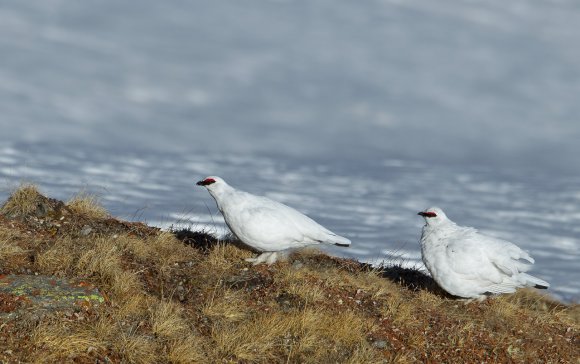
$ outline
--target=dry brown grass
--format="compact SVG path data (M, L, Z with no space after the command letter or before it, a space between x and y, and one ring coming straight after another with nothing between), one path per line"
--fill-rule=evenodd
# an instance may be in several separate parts
M22 234L12 229L2 226L0 226L0 263L9 259L14 256L23 254L27 251L18 245L18 241L23 238Z
M566 306L529 290L495 298L482 303L463 303L423 288L411 289L384 277L383 272L309 251L290 256L289 261L267 266L252 266L242 260L254 254L226 243L213 244L206 252L184 245L169 233L143 229L92 212L69 204L72 215L62 220L59 214L44 214L41 225L33 219L0 219L0 257L18 268L15 262L40 274L82 278L99 288L106 298L105 304L76 309L71 312L55 312L36 319L25 317L26 327L10 323L0 331L0 361L72 362L183 363L255 363L510 362L552 361L573 362L580 354L578 343L580 306ZM36 214L34 189L27 188L4 206L15 214ZM94 228L89 236L78 233L86 224ZM2 342L10 343L15 350L7 357ZM12 273L10 267L0 273Z
M126 362L141 364L147 364L160 363L162 351L161 348L160 343L156 342L154 338L148 335L132 334L125 334L115 341L115 348Z
M247 305L248 297L241 292L228 289L220 289L218 288L212 292L208 299L202 306L202 314L212 320L222 322L236 322L247 318L250 309Z
M75 241L67 237L63 237L56 242L48 249L38 253L36 256L36 264L40 270L52 275L61 275L74 274L73 270L73 264L78 258L80 251L78 242Z
M315 275L307 270L303 269L294 269L291 267L286 266L275 272L274 277L275 282L284 287L289 294L295 295L300 298L309 303L315 303L325 299L324 291L323 287L320 286L319 281Z
M99 200L97 196L92 195L85 192L81 192L70 199L66 204L69 209L74 213L79 214L92 219L103 219L109 217L107 210L101 205Z
M288 314L277 312L266 312L258 315L248 322L225 325L221 324L212 331L212 337L215 343L215 356L253 362L279 362L281 357L288 362L304 362L309 363L332 362L343 362L361 355L378 357L377 353L369 355L370 346L366 340L366 332L372 328L371 320L362 318L355 313L348 311L336 314L313 308L309 308L292 314Z
M167 360L171 363L179 364L192 363L206 363L208 358L203 350L203 343L197 335L188 334L167 344Z
M153 309L151 313L152 330L154 334L167 339L173 339L182 337L184 333L187 333L189 329L188 325L182 316L183 316L183 309L176 303L163 300L158 303Z
M36 211L38 207L37 203L39 194L38 188L33 184L22 184L12 192L8 200L4 203L0 209L0 213L9 216L23 216L32 214Z
M122 249L116 244L115 240L105 239L98 239L92 247L83 251L79 257L76 265L77 271L89 276L96 276L101 283L111 285L117 280L116 277L123 273L122 260Z
M204 341L195 333L191 329L182 306L174 302L164 300L159 302L153 307L150 315L150 319L152 326L152 332L161 340L165 341L166 355L168 361L174 363L200 363L204 362L206 355L204 351Z
M142 261L147 261L153 263L157 269L164 275L170 274L176 263L196 259L196 254L192 249L187 247L177 240L171 233L165 232L161 232L157 235L146 239L140 239L133 237L124 237L124 243L129 251Z
M35 361L48 363L61 362L68 360L73 360L88 361L92 359L100 353L104 353L107 345L106 341L101 339L92 328L86 325L62 325L54 322L47 324L39 325L32 334L33 345L42 350L35 352Z

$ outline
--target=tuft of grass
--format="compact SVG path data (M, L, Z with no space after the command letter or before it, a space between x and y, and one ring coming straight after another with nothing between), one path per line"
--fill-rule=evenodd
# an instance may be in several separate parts
M159 363L161 351L160 344L151 337L147 335L131 334L124 334L119 337L114 344L124 362L143 364L148 364Z
M77 271L81 272L85 275L90 276L95 276L102 284L106 284L110 286L115 282L121 281L115 278L123 274L122 259L122 251L115 241L105 238L96 240L92 247L81 253L76 264Z
M564 307L559 310L554 310L553 313L558 319L562 320L567 323L572 327L576 327L580 326L580 304L576 304Z
M85 326L81 327L73 325L71 326L52 323L48 325L39 325L32 334L32 339L34 346L42 349L37 354L36 360L44 362L60 362L68 360L81 361L87 361L94 360L95 355L105 352L106 346L106 341L100 340L91 328Z
M281 345L281 341L292 325L292 321L279 314L273 314L271 315L262 315L253 319L252 321L241 324L232 324L226 325L220 324L215 324L211 333L214 345L214 356L226 358L237 361L262 362L272 361L276 356L276 348Z
M65 275L73 272L74 263L78 258L78 256L82 250L79 249L79 244L75 241L67 237L57 240L52 246L45 250L36 254L36 264L40 270L52 275Z
M249 251L243 250L231 244L223 243L219 243L212 249L202 264L206 265L207 268L211 269L215 269L219 271L224 272L231 270L237 264L245 259L253 256L254 254Z
M283 287L286 287L285 292L298 297L308 303L314 303L325 299L324 289L320 286L320 282L314 273L306 269L294 269L290 266L282 267L282 268L274 274L274 279L276 283Z
M186 322L182 316L183 314L183 309L176 303L169 301L163 300L156 305L151 313L152 330L154 334L167 339L178 339L188 332L189 328Z
M7 201L4 203L0 209L0 213L5 215L14 217L30 215L36 212L40 195L41 196L36 185L32 184L23 184L13 191Z
M115 297L111 297L111 302L113 309L111 314L115 320L127 321L131 322L135 320L143 320L147 315L148 309L157 302L157 299L143 292L136 294L129 295L123 300L115 299Z
M197 335L188 334L167 344L167 360L171 363L180 364L199 363L203 363L207 362L207 355L203 349L204 344Z
M355 357L359 358L363 351L366 357L378 358L377 353L370 354L370 345L366 342L365 331L369 329L369 320L364 319L352 312L345 312L337 315L314 309L306 309L293 316L277 312L259 315L247 323L227 325L227 329L213 330L212 335L218 357L225 357L233 360L265 363L270 362L280 357L286 358L286 362L307 362L311 363L328 362L344 362Z
M110 286L110 291L112 296L124 302L127 302L133 297L143 294L143 290L142 283L137 273L132 271L126 270L120 270L113 274L112 279Z
M103 219L109 217L107 210L101 205L97 196L92 195L85 192L81 192L70 199L65 205L74 213L93 219Z
M211 295L202 308L202 313L208 318L217 322L238 322L248 318L249 308L246 303L247 303L248 297L241 292L228 289L216 289Z
M22 235L12 229L7 228L3 226L0 226L0 262L6 261L15 256L20 255L27 251L18 245L18 240L22 239Z

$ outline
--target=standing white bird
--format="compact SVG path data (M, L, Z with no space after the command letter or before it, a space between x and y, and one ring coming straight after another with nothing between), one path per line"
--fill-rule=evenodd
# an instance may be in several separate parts
M211 176L199 181L196 185L205 186L210 194L215 200L218 208L222 214L229 229L244 243L263 253L255 258L249 258L245 260L257 264L262 263L273 264L277 258L277 252L292 248L297 248L324 243L347 247L351 244L350 240L333 233L305 215L288 206L264 197L237 190L230 186L222 178Z
M484 300L488 295L515 292L518 287L532 287L544 289L549 287L549 283L525 273L535 261L532 257L513 243L481 234L475 228L459 226L449 219L440 208L432 207L417 214L424 217L426 223L422 229L421 244L422 260L433 278L444 290L451 294L459 297Z

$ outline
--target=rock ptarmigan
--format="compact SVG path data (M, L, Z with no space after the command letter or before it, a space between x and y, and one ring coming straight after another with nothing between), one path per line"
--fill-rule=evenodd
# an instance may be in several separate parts
M263 253L255 258L245 259L255 264L263 263L272 264L277 260L277 252L293 248L297 248L324 243L347 247L351 244L350 240L332 232L317 223L305 215L288 206L264 197L237 190L230 186L221 178L214 176L210 176L201 181L197 182L197 185L204 186L215 200L218 208L222 214L229 229L244 243Z
M449 219L440 208L432 207L417 214L424 217L426 223L422 229L421 244L422 260L433 278L444 290L453 295L465 298L484 300L489 295L515 292L518 287L532 287L544 289L549 287L549 283L525 273L535 261L532 257L513 243L481 234L475 228L459 226Z

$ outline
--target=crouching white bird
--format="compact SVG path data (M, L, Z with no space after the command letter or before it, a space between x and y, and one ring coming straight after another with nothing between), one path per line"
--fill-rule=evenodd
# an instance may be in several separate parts
M421 244L422 260L433 278L444 290L451 294L459 297L484 300L488 295L515 292L518 287L533 287L543 289L549 288L549 283L525 273L535 261L532 257L513 243L481 234L475 228L459 226L449 219L440 208L432 207L417 214L424 217L426 223L422 229Z
M305 215L288 206L264 197L237 190L230 186L221 178L214 176L210 176L201 181L197 182L197 185L204 186L215 200L218 208L222 214L229 229L244 243L263 253L255 258L245 259L255 264L263 263L272 264L277 260L277 252L292 248L297 248L324 243L347 247L351 244L350 240L333 233Z

